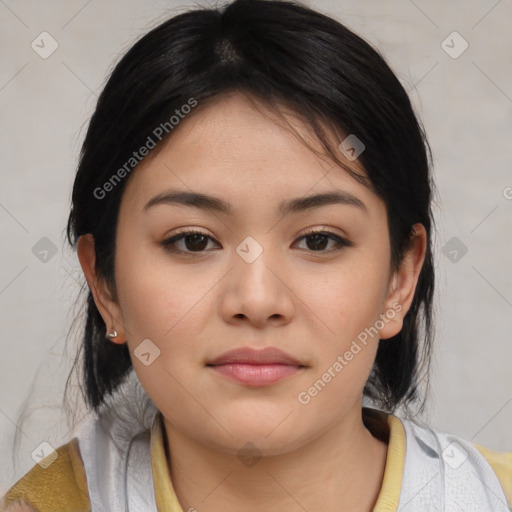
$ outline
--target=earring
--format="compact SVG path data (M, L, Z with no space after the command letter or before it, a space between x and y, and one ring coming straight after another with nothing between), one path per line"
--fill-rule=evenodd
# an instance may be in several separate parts
M111 333L109 332L107 333L108 337L112 339L117 337L118 335L117 331L114 329L115 330Z

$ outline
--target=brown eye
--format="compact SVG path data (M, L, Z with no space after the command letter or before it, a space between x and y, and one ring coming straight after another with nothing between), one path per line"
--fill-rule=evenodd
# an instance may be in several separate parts
M204 252L208 244L208 239L213 240L209 235L200 231L190 230L179 233L172 237L162 241L161 245L172 252L193 253L199 253ZM183 241L184 248L176 248L176 243Z
M345 247L354 246L352 242L333 233L325 230L317 231L312 230L300 238L298 240L306 239L307 249L313 252L326 252L339 251ZM326 246L328 246L329 241L334 241L335 245L333 249L325 250Z
M200 253L206 252L206 248L208 244L208 240L215 240L204 232L194 230L187 230L162 241L161 245L171 252L187 254ZM323 230L317 231L312 230L301 237L298 240L306 239L307 250L311 252L328 253L341 250L346 247L353 246L352 242L331 232ZM334 248L325 250L330 241L335 242ZM177 243L183 241L181 248L177 247Z

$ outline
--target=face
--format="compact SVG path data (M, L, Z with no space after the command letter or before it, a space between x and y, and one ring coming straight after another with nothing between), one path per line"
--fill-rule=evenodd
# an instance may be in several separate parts
M114 326L128 346L139 381L165 418L166 428L214 449L234 454L249 441L265 454L285 453L303 445L349 419L360 418L362 391L374 361L379 338L385 339L398 333L413 295L425 248L420 244L399 274L390 271L390 250L386 208L381 199L332 162L315 154L288 130L272 120L269 110L264 115L240 95L231 95L184 119L158 153L140 164L127 183L119 212L115 260L115 275L119 303L110 302L99 286L95 291L95 299L108 327ZM215 359L234 349L254 349L253 354L269 346L281 350L294 361L265 360L267 364L248 364L239 357L211 367ZM175 201L164 195L177 192L203 194L230 205L230 210ZM284 212L279 206L310 196L333 193L352 197L352 201L302 202ZM306 127L293 117L287 118L299 133L314 144ZM364 175L357 160L346 163Z

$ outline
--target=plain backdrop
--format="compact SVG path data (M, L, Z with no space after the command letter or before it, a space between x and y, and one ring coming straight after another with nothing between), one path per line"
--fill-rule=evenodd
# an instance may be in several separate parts
M319 0L304 2L341 21L380 50L405 87L425 125L434 156L434 174L440 197L435 212L438 231L434 239L437 276L435 357L432 369L432 388L426 417L433 427L496 450L512 451L512 157L511 153L512 129L512 4L511 0L446 1ZM213 5L207 2L66 0L43 2L33 0L0 0L0 170L1 174L0 205L1 252L0 269L1 332L0 385L0 495L36 463L31 454L45 441L56 447L70 439L60 407L63 389L75 353L78 330L65 342L76 311L73 306L83 278L76 256L66 245L64 235L70 197L81 142L98 95L112 66L136 39L156 23L196 5ZM11 464L13 437L17 429L21 441L15 467Z

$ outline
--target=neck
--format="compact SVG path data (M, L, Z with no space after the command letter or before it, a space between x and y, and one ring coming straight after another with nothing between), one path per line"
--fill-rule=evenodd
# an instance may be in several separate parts
M183 510L207 510L211 512L225 512L243 510L248 512L265 510L269 512L321 509L325 512L355 511L368 512L372 510L381 488L386 463L387 451L386 429L379 433L374 432L380 439L376 437L365 427L360 408L357 413L345 418L319 437L293 451L283 454L248 460L246 465L242 464L237 456L213 449L185 436L164 419L166 435L166 448L169 472L174 489Z

